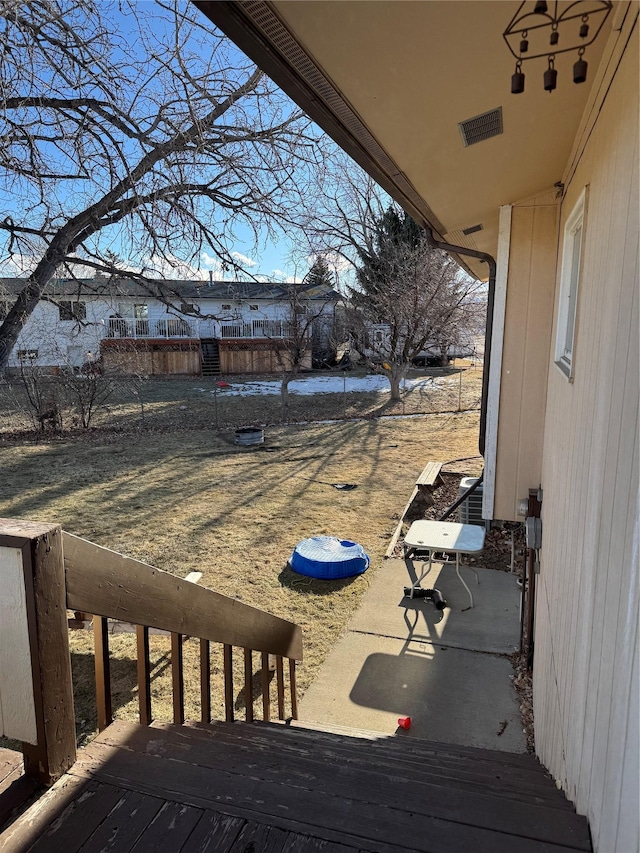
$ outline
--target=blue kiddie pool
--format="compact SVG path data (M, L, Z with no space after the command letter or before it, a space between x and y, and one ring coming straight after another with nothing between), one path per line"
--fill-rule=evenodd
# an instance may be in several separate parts
M335 537L327 536L318 536L302 540L295 548L289 561L292 569L300 574L321 579L334 580L362 574L367 570L370 560L361 545L348 540L341 540Z

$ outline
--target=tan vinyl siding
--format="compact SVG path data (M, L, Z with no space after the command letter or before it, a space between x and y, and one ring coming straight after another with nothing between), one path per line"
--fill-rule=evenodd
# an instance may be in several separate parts
M638 556L637 551L639 347L638 288L638 46L637 25L608 87L602 87L604 99L581 156L573 165L562 208L560 234L584 187L588 187L581 275L578 292L573 383L553 364L549 372L543 466L543 549L536 610L534 693L537 753L590 821L596 851L625 851L638 848ZM556 316L550 360L553 356Z
M500 394L496 464L494 519L515 520L518 499L527 497L529 488L536 488L541 481L543 431L555 278L558 204L555 190L513 206L511 214L511 229Z

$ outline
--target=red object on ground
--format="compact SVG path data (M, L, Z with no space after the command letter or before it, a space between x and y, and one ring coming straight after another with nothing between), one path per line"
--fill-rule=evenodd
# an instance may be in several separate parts
M403 729L406 730L410 729L411 725L411 717L402 717L398 719L398 726Z
M224 381L217 381L216 384L219 387L224 388L231 387L230 384Z

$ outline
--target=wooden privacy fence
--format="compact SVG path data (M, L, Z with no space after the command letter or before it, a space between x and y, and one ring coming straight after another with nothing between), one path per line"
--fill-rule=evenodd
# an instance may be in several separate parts
M101 731L112 721L108 635L108 618L123 620L136 625L138 690L140 723L147 726L152 720L149 645L149 627L171 632L171 656L174 723L184 723L183 639L190 636L200 641L200 701L202 722L211 722L210 643L219 643L223 646L225 720L234 721L234 687L233 668L234 648L240 651L244 659L244 689L247 721L253 721L253 655L258 652L261 657L262 719L271 720L270 683L270 659L275 659L278 719L286 719L285 701L288 681L290 716L297 719L295 663L302 658L302 633L300 627L256 608L199 586L70 534L63 532L63 548L68 609L94 614L94 624L98 726ZM285 658L288 670L285 677Z

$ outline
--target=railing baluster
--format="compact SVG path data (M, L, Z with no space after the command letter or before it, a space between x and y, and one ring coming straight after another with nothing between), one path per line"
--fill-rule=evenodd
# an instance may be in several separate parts
M108 636L108 619L103 617L93 616L95 660L96 697L97 705L97 722L99 731L103 731L113 720L112 713L111 685L110 680L110 666Z
M261 660L262 698L263 714L263 721L270 721L270 681L269 658L269 654L262 651Z
M297 720L298 716L297 691L296 686L296 663L294 658L289 658L289 665L290 689L291 713L292 719Z
M225 720L228 722L234 722L233 681L233 655L232 646L228 644L224 644L224 671L225 693Z
M206 723L211 723L211 684L210 661L210 641L201 638L200 643L200 681L201 703L201 722Z
M280 720L285 720L284 687L283 658L279 654L276 658L276 672L277 686L278 708L278 716Z
M184 724L184 683L183 660L183 638L182 634L176 633L171 633L171 654L172 676L173 702L173 719L175 724Z
M248 648L244 648L244 672L245 684L244 688L245 692L246 722L253 722L254 717L253 712L253 684L252 661L252 651Z
M148 725L152 722L151 703L150 676L149 649L149 631L148 627L136 625L137 645L137 665L139 700L139 709L140 723L143 725Z

